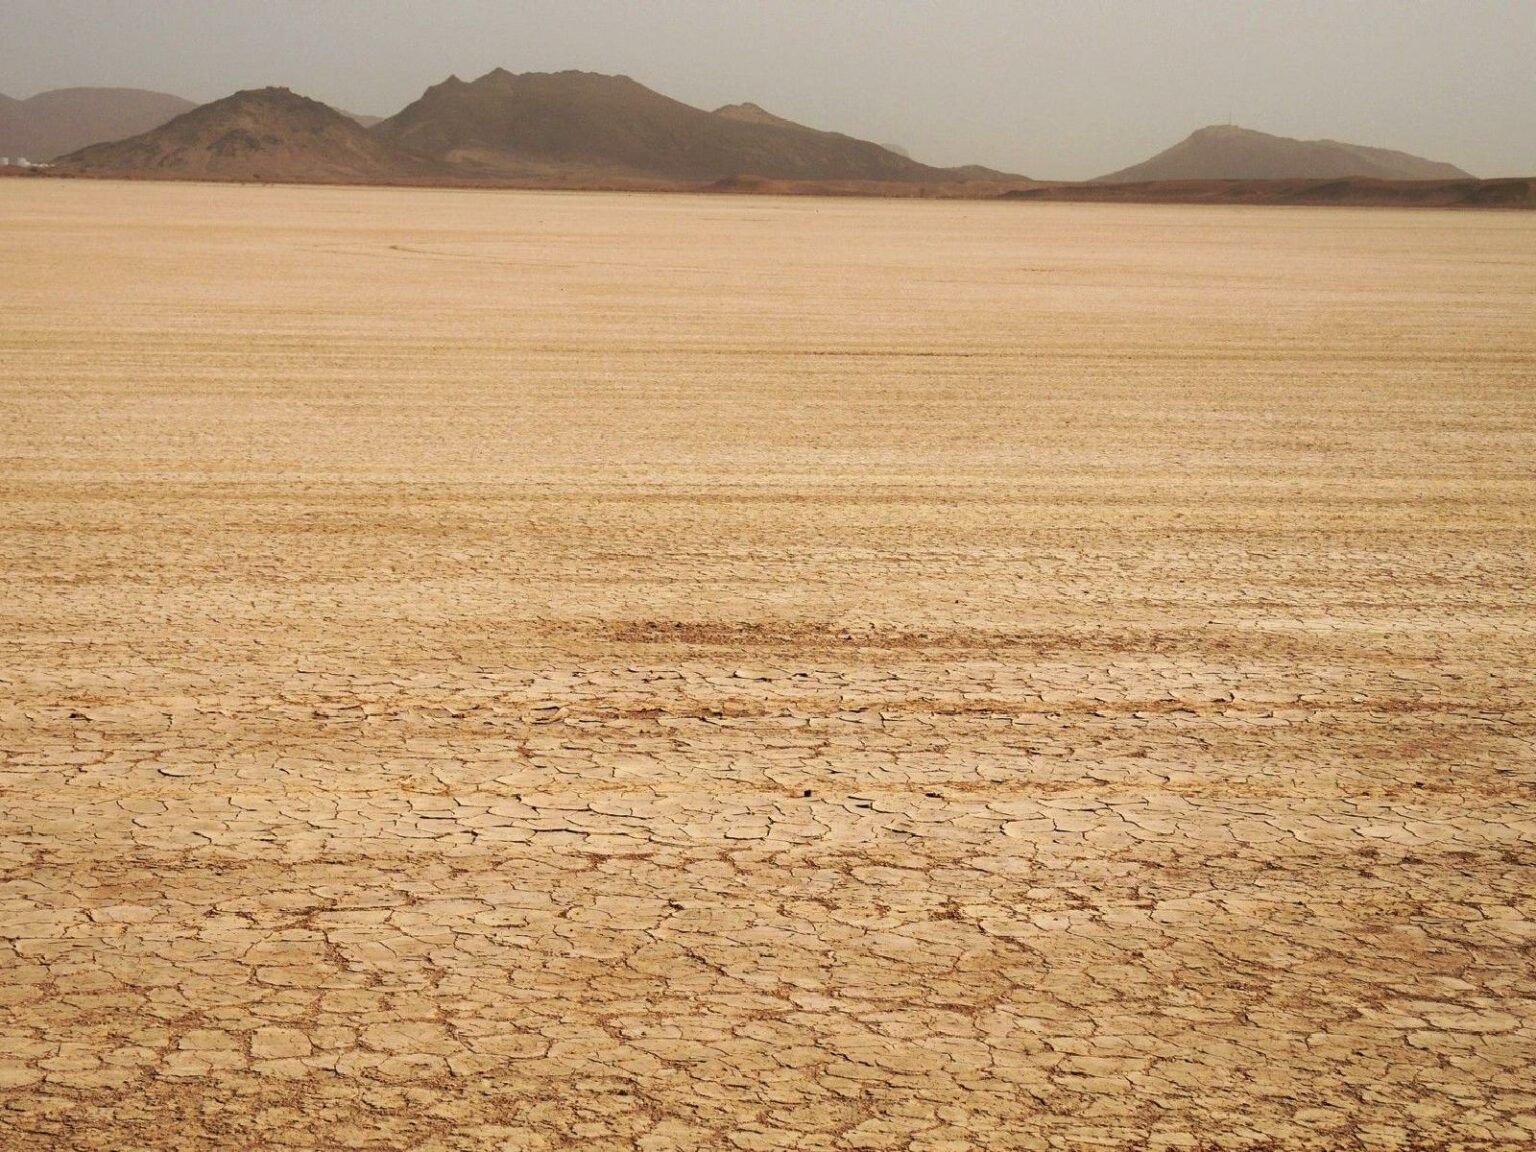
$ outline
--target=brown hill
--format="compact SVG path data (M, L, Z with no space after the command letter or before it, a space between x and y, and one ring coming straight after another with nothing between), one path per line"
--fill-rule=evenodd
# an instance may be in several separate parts
M515 75L499 69L469 84L454 77L428 90L419 100L371 131L399 148L437 160L465 174L519 178L582 175L706 182L746 174L771 179L917 181L949 178L943 171L903 158L873 143L797 125L761 111L716 114L670 99L626 77L576 72Z
M1536 209L1536 179L1380 180L1366 177L1328 180L1199 180L1045 185L1003 192L1001 199L1103 203L1220 204L1442 208L1499 208Z
M1326 140L1306 141L1276 136L1234 126L1212 126L1198 130L1182 142L1140 164L1097 178L1100 183L1136 183L1156 181L1213 180L1335 179L1359 177L1393 180L1430 180L1471 179L1470 174L1449 164L1432 161L1405 153Z
M279 87L241 92L195 109L152 131L118 142L91 146L62 158L58 166L64 173L146 175L212 180L253 180L279 182L387 182L411 178L430 172L430 166L404 154L332 108Z
M109 88L71 88L45 92L22 101L0 95L0 156L29 159L34 162L48 161L95 143L114 140L148 131L195 107L195 103L172 95L135 89Z

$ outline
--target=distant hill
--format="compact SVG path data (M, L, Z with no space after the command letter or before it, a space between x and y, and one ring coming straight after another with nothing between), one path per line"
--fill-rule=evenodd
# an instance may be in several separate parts
M402 153L349 118L323 104L295 94L283 87L244 91L196 108L153 130L125 140L86 148L59 159L59 169L69 173L146 175L214 180L255 180L277 182L389 182L428 173L429 166Z
M1471 175L1452 165L1428 160L1405 153L1326 140L1306 141L1276 136L1234 126L1212 126L1198 130L1182 142L1140 164L1098 178L1098 183L1132 183L1156 181L1213 180L1332 179L1362 177L1389 180L1432 180L1469 179Z
M0 94L0 156L24 157L34 162L49 161L89 145L147 132L196 107L193 102L159 92L119 88L71 88L49 91L21 101Z
M663 96L626 77L577 72L514 74L498 69L470 83L454 77L431 88L414 104L372 129L380 139L468 174L497 177L536 177L590 175L699 182L749 175L771 179L913 181L948 179L949 173L907 159L869 142L801 126L745 104L711 113Z

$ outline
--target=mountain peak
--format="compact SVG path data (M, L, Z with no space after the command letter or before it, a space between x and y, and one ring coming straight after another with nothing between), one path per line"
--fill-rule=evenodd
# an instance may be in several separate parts
M302 96L296 95L290 88L277 86L240 90L223 99L204 106L210 107L223 103L258 104L271 104L278 105L296 103L319 103Z
M713 114L719 117L745 123L763 124L814 131L815 130L769 112L756 103L744 102L716 108Z
M587 86L595 88L626 86L641 87L627 75L611 74L571 69L552 72L535 72L515 73L503 67L496 67L473 81L471 85L497 85L511 83L534 85L551 83L572 86Z
M1205 125L1191 133L1189 138L1212 139L1227 137L1241 137L1248 136L1263 137L1269 134L1228 123Z

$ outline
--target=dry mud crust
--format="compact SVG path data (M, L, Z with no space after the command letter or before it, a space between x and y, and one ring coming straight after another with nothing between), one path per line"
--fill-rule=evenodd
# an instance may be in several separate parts
M15 1150L275 1147L393 1149L1528 1148L1534 1136L1532 527L1534 231L1525 216L515 194L14 181L0 189L0 253L13 268L0 316L0 1131Z

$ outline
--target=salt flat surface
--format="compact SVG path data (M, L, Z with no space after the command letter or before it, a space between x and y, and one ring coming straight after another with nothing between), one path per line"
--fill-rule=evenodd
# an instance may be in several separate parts
M1536 1134L1536 219L1491 213L959 204L5 181L0 191L0 1129L10 1150L304 1147L379 1149L1521 1148Z

